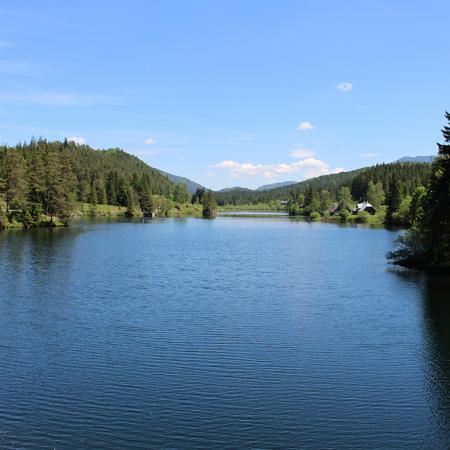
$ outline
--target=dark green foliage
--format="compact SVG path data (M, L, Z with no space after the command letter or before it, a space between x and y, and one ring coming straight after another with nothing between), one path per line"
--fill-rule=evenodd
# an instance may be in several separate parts
M395 214L399 209L401 201L400 186L398 180L392 179L389 185L389 189L386 198L386 204L387 208L386 213L386 221L391 224L395 223Z
M354 206L354 202L352 198L351 192L349 187L345 186L342 186L338 193L337 197L340 211L350 211Z
M210 218L215 216L217 208L217 203L211 190L207 190L202 197L202 211L203 217Z
M205 195L206 191L204 188L198 188L193 195L191 201L192 204L201 204L203 200L203 196Z
M371 180L369 180L366 198L368 202L372 204L376 209L380 209L385 201L385 193L381 182L374 182Z
M171 197L177 187L158 171L150 167L137 158L118 149L96 150L85 145L80 146L66 140L50 142L42 139L12 147L0 146L0 189L0 203L4 204L2 214L27 226L37 226L43 219L44 213L53 223L53 217L57 216L64 222L68 222L73 213L77 201L90 203L94 206L105 203L127 207L128 213L139 211L143 203L153 195ZM186 198L183 187L178 195Z
M178 203L185 203L189 201L189 197L190 197L189 193L185 184L177 184L174 189L173 196L173 200Z
M438 144L439 153L432 165L432 173L426 189L418 188L413 194L410 207L411 223L411 228L398 240L396 249L387 256L392 259L398 264L432 270L450 271L450 143L450 114L445 113L448 124L442 129L445 144Z
M236 189L226 192L216 192L215 195L219 205L233 205L267 203L274 200L282 200L287 201L291 204L296 203L299 195L305 195L304 206L313 204L314 193L316 193L316 199L323 197L322 192L327 190L329 196L326 201L336 201L337 195L342 186L350 187L352 198L357 201L367 200L370 181L382 188L383 192L388 192L391 180L396 179L401 185L400 193L402 198L407 195L411 195L416 187L427 184L431 171L431 165L427 163L395 163L391 164L383 164L342 173L322 176L314 178L291 185L264 191L254 191L246 189Z

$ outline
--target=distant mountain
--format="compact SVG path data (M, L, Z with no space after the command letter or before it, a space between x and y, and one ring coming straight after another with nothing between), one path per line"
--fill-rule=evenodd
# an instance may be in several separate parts
M304 194L309 189L317 193L328 191L334 198L342 186L350 187L354 198L359 199L366 195L368 181L381 181L386 193L389 188L389 181L395 176L409 192L419 185L425 185L430 174L431 168L430 164L416 163L405 164L398 162L396 163L382 164L334 174L324 175L299 182L294 184L263 190L236 189L226 192L216 192L216 198L219 204L224 205L230 204L235 205L265 203L275 200L287 200L300 193Z
M204 186L189 179L184 177L171 174L158 169L160 173L168 177L169 180L177 184L185 184L187 187L188 192L193 193L198 189L203 188L204 188Z
M417 156L413 157L407 156L399 159L395 162L405 163L404 162L426 163L431 163L435 157L436 156Z
M263 191L277 188L279 187L283 187L292 185L297 183L297 181L284 181L286 182L281 182L264 185L257 188L256 191Z
M251 189L243 187L236 186L234 187L224 188L220 190L216 191L217 192L226 193L236 191L252 191Z

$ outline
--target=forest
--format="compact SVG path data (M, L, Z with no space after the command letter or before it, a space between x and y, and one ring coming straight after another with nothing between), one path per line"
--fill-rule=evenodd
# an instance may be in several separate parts
M246 189L236 189L226 192L215 193L220 206L232 205L268 203L280 208L280 202L287 205L290 215L297 216L308 216L315 220L322 217L329 218L334 205L340 212L338 219L344 221L354 219L364 222L369 220L368 215L364 213L356 217L352 217L351 210L357 202L367 201L376 209L376 217L371 221L407 226L410 222L410 208L416 189L426 185L431 175L431 163L400 163L382 164L346 172L318 177L287 186L265 191L254 191Z
M89 204L94 212L97 205L114 205L125 210L128 216L140 215L145 210L153 215L166 215L170 209L190 202L191 198L184 184L175 184L157 170L152 168L136 157L116 148L105 150L96 150L86 145L79 145L68 140L48 142L44 138L12 147L4 146L0 147L0 227L15 224L20 224L26 227L45 225L67 224L80 205Z
M396 264L412 268L444 273L448 275L450 271L450 146L450 114L446 111L445 116L448 123L441 129L445 143L438 143L438 155L432 163L431 174L426 185L415 190L411 207L411 214L410 225L407 231L400 235L395 249L388 254L388 258Z
M287 209L292 216L306 216L313 220L328 219L347 221L373 222L404 226L412 225L412 217L418 198L431 177L431 163L401 163L383 164L341 173L317 177L291 185L263 191L254 191L247 189L234 189L224 192L213 192L199 187L191 197L184 183L175 184L163 173L120 149L96 150L86 145L80 145L68 140L48 142L44 138L13 146L0 146L0 228L16 223L26 227L46 225L67 224L74 215L87 211L94 215L101 209L99 205L111 205L122 209L126 216L139 216L144 214L164 216L181 213L214 217L218 207L237 207L243 205ZM352 213L355 203L368 200L376 212L373 217L365 211L356 214Z

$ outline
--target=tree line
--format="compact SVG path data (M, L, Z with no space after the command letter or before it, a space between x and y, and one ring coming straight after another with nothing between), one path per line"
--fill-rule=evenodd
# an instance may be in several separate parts
M379 221L384 221L389 224L408 225L411 220L411 209L416 189L426 185L431 175L431 165L427 163L407 163L380 164L370 167L337 174L327 175L311 179L292 185L265 191L253 191L245 189L235 189L231 191L216 193L218 205L231 205L267 203L276 201L286 203L290 215L301 215L316 218L329 215L333 205L337 205L342 220L346 220L357 202L367 201L373 205L377 211Z
M431 174L427 183L415 191L411 205L411 224L409 229L398 239L396 248L387 256L396 263L404 266L441 272L450 273L450 149L450 115L447 111L445 115L447 122L441 131L445 142L438 145L438 155L432 163Z
M305 196L313 202L313 209L317 209L317 202L327 205L338 201L338 195L342 187L348 187L353 200L358 201L366 200L370 182L381 186L385 194L389 193L392 182L397 181L401 199L411 194L415 188L426 183L431 173L431 165L426 163L394 163L390 164L380 164L372 167L359 169L341 173L321 176L291 185L264 191L254 191L246 189L236 189L226 192L215 192L216 198L219 205L234 205L268 203L274 201L287 201L294 202L298 200L299 196Z
M98 204L106 204L126 207L128 215L133 215L144 210L167 210L170 206L170 202L183 203L189 202L191 197L184 184L175 184L157 170L152 168L136 157L116 148L105 150L96 150L86 145L78 145L68 140L50 142L44 139L32 140L28 143L22 143L15 146L0 146L0 226L7 221L15 221L27 226L35 226L47 222L52 225L55 216L67 223L73 214L78 202L88 203L94 206Z

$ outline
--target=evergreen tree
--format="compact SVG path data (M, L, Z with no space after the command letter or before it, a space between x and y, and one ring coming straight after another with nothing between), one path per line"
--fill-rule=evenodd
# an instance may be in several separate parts
M8 149L6 153L4 172L5 192L6 208L7 214L12 208L13 212L17 212L26 206L28 186L27 184L26 167L25 161L22 152L11 149Z
M198 188L194 194L193 194L191 202L193 204L201 204L203 201L203 196L204 196L206 192L204 188Z
M386 221L391 224L395 222L395 214L399 209L401 201L400 186L398 180L392 179L389 185L389 189L388 193L386 197L386 204L387 208L386 215Z
M351 210L354 206L354 201L353 201L350 189L348 186L344 186L339 190L338 197L339 207L341 211L346 211Z
M44 157L44 161L46 169L45 178L45 212L47 216L50 216L50 223L53 223L53 217L58 213L59 207L59 198L63 193L63 181L61 177L61 167L57 152L51 147L47 146Z
M442 265L446 265L450 266L450 115L447 111L445 114L448 124L442 130L444 140L444 144L438 144L438 158L435 159L432 166L432 173L428 187L428 192L425 201L426 214L422 223L423 231L426 236L427 243L431 254L432 263L437 266Z
M96 207L98 203L97 189L96 188L94 183L91 187L91 192L89 200L89 203L94 207Z
M213 192L211 190L207 190L203 196L202 201L202 211L203 217L210 218L214 217L216 213L217 205Z
M39 149L33 149L31 156L28 161L27 171L28 187L28 201L32 204L42 204L45 194L45 171L42 153Z
M411 229L400 237L397 242L397 248L387 256L398 264L420 268L450 272L450 144L450 114L446 112L445 116L449 124L443 127L444 144L438 144L439 153L432 165L432 174L425 193L424 189L417 189L412 199L410 211L413 216Z
M173 200L178 203L184 203L188 202L189 198L189 194L187 190L187 188L185 184L177 184L175 187L173 195Z

